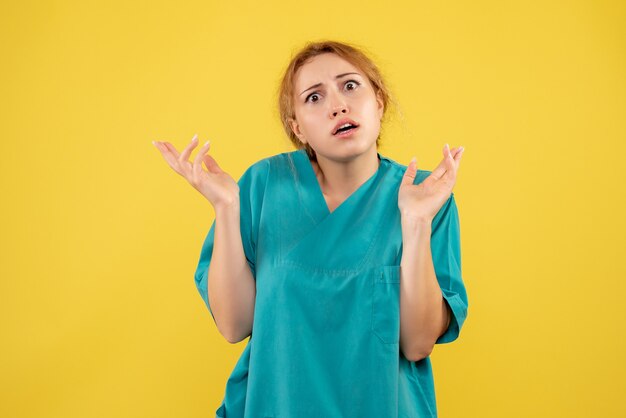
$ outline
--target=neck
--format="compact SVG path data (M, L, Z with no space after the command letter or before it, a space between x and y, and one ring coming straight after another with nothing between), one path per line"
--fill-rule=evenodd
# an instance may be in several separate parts
M377 149L374 145L367 152L346 161L337 161L321 156L318 152L316 161L311 161L320 186L325 196L339 198L350 194L371 177L378 169L380 163L377 153Z

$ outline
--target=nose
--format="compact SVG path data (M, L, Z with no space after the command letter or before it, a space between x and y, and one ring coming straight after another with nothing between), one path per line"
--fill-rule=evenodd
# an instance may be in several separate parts
M331 104L330 112L332 117L336 117L340 113L348 113L348 108L344 98L337 94L332 94L330 102Z
M333 117L336 117L339 112L343 113L347 113L347 107L342 105L341 107L337 107L333 109L332 114Z

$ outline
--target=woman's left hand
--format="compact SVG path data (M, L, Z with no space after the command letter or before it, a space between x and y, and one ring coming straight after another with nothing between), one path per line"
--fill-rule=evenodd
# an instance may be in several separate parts
M460 147L450 150L447 143L443 149L443 159L427 178L417 185L413 184L417 169L417 162L413 159L409 164L401 182L398 198L398 204L402 217L424 221L431 222L439 210L449 197L455 184L461 158L464 148Z

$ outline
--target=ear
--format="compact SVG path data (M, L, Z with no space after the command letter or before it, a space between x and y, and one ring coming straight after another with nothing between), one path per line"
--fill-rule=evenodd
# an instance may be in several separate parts
M299 128L299 124L298 123L295 119L289 118L289 123L291 128L294 133L300 140L303 144L306 144L306 141Z

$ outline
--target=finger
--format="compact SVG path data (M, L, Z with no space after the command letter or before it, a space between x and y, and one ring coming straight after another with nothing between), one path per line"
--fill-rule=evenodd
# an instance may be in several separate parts
M210 139L199 149L197 154L193 162L193 175L195 179L199 179L202 171L203 171L202 166L202 161L204 156L210 147Z
M167 142L164 142L163 144L173 156L177 159L179 158L179 154L175 147L171 144Z
M453 156L452 150L450 150L449 145L445 144L443 152L444 154L444 161L445 161L444 165L446 170L444 174L450 176L454 176L456 171L456 162ZM455 148L454 156L458 150Z
M168 148L166 144L158 141L155 141L155 145L157 148L161 153L166 161L174 170L178 172L178 161L177 159Z
M410 162L405 171L405 172L401 181L401 185L412 184L413 184L416 174L417 170L417 166L416 157L413 157Z
M456 170L458 171L460 164L461 158L465 149L461 146L458 151L454 157L455 162L456 166Z
M450 168L450 164L454 165L454 158L451 150L450 149L448 144L445 144L444 149L444 159L446 162L447 169L448 168Z
M183 174L189 181L193 175L193 171L192 162L189 161L189 157L193 149L197 146L198 142L198 136L196 133L192 138L192 139L189 145L182 151L178 157L178 161L180 170Z
M454 152L450 151L446 154L448 154L444 159L446 162L446 171L442 177L446 177L449 180L454 182L456 178L460 162L461 156L464 150L463 146L454 149ZM445 154L445 148L444 151Z
M456 164L459 158L463 148L461 147L457 147L450 149L447 143L444 148L444 157L443 161L445 161L444 165L445 165L447 170L452 170L450 169L456 168L457 164Z
M181 161L188 161L191 153L193 149L197 146L198 142L197 139L198 135L196 134L195 134L192 139L190 143L182 152L179 157L180 162Z
M435 169L434 169L429 177L431 177L436 180L440 178L445 174L448 169L447 164L447 160L446 156L447 152L447 143L442 150L443 154L443 158Z
M452 155L458 155L459 149L454 147L451 151L446 143L442 151L443 157L439 164L433 171L430 175L435 179L439 179L445 175L448 172L452 171L455 167L450 163L454 164L454 160Z
M178 153L175 147L171 143L166 143L166 146L171 150L172 154L176 156L176 161L177 171L182 177L189 178L191 170L191 163L186 158L182 158L182 155Z
M450 149L450 153L454 160L455 158L456 160L456 156L460 153L463 148L464 147L460 146L458 147L452 148Z

